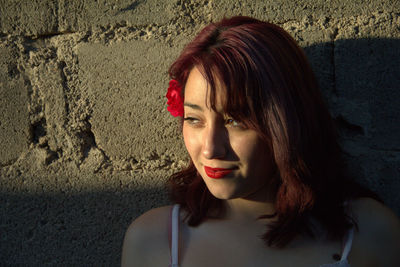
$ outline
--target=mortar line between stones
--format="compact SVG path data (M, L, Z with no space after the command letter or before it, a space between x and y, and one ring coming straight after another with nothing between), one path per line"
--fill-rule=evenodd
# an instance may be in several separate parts
M28 36L25 38L33 39L31 40L42 39L46 39L61 35L65 35L77 33L73 31L63 31L61 32L51 33L47 33L41 34L34 36Z
M333 92L337 97L338 93L337 91L336 76L336 68L335 51L335 44L336 38L338 34L338 28L336 28L334 29L334 33L332 36L331 45L332 49L331 58L332 56L331 60L333 69L332 68L333 82Z

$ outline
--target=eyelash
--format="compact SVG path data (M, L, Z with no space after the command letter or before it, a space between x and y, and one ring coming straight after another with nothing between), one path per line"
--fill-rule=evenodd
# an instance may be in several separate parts
M192 124L196 122L194 121L200 121L198 119L191 117L186 117L185 116L184 121L186 121Z

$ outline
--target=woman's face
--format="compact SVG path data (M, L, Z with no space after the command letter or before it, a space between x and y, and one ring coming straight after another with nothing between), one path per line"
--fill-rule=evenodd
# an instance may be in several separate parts
M202 177L211 193L216 197L222 199L245 198L258 199L264 196L268 190L267 185L271 180L274 166L271 151L256 131L248 128L240 122L233 119L223 112L222 104L223 98L222 89L217 87L216 96L216 111L210 108L210 103L207 97L207 82L196 67L190 72L185 89L183 135L187 150L197 170Z

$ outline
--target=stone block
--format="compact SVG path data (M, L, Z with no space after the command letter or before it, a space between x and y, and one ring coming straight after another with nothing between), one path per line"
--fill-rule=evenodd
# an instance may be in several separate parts
M54 151L63 150L69 147L68 140L68 135L65 126L67 118L66 104L66 97L64 93L62 73L60 64L54 60L43 60L42 64L36 67L32 71L32 81L34 84L34 90L40 90L39 94L41 95L45 104L43 110L44 117L46 121L45 128L46 134L45 139L50 150Z
M319 0L315 1L311 0L279 1L240 1L226 0L224 1L213 1L212 6L213 11L211 15L212 20L218 20L224 17L228 17L236 15L243 15L255 17L259 19L275 22L285 22L291 20L298 20L307 16L338 18L353 16L357 16L361 14L369 14L376 11L389 12L398 12L400 9L400 5L395 5L389 0L380 1L376 0L367 2L361 0L349 1L330 1L328 5L325 0Z
M34 0L30 1L16 0L0 0L0 32L8 34L36 35L34 36L58 32L57 31L58 27L57 8L57 1L53 0Z
M364 125L362 121L358 124L356 123L357 119L353 120L355 126L359 126L368 139L368 146L375 149L382 150L398 150L400 147L400 140L398 137L400 133L400 93L399 89L400 79L400 70L398 66L400 57L400 41L396 39L370 39L339 40L335 44L336 88L339 97L352 101L354 105L358 105L362 109L361 112L369 116L370 125ZM356 112L348 116L358 116Z
M147 41L136 41L114 43L107 45L96 43L83 43L77 46L77 50L80 68L79 77L81 84L82 96L87 97L93 108L90 122L97 146L103 150L107 156L113 159L137 159L158 157L162 154L176 155L182 157L184 153L182 142L180 138L178 119L172 117L166 109L166 100L165 96L168 85L167 71L170 64L179 51L158 40L151 39Z
M34 36L59 33L69 31L85 31L97 26L106 26L118 24L140 25L157 24L165 24L174 17L174 2L168 1L148 0L131 1L125 0L110 1L104 0L94 1L72 0L74 1L60 0L40 0L26 1L0 0L0 32L7 34L21 34L27 36Z
M28 101L28 90L18 70L17 66L18 50L11 47L0 47L0 124L0 142L1 146L0 153L0 165L9 164L13 161L18 158L20 154L28 148L29 136L29 124Z
M314 20L310 18L305 18L299 21L288 21L280 26L289 33L303 49L310 64L315 74L322 92L327 99L329 100L334 89L334 69L333 54L332 31L325 19Z
M142 25L153 24L164 24L173 18L172 1L165 1L151 0L145 1L141 0L137 1L120 0L114 1L106 1L102 0L96 1L79 1L59 0L59 25L60 31L84 31L96 26L105 26L117 24Z
M346 141L346 152L352 155L348 160L349 167L351 165L350 173L354 178L375 192L381 197L385 204L394 210L398 214L400 214L400 197L398 193L400 190L400 180L396 178L400 176L400 153L396 151L384 151L369 149L367 147L357 144L356 142Z

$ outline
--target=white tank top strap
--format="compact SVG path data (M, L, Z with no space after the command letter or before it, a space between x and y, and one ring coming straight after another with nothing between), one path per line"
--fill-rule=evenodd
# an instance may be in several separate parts
M348 262L347 258L350 252L354 235L354 225L352 228L348 230L348 231L344 237L343 242L343 246L342 253L340 261L337 261L337 262L320 265L320 267L350 267L350 265Z
M180 206L179 204L175 204L172 208L171 221L171 262L170 267L179 267L178 263L179 251L179 212Z
M352 245L354 234L354 227L352 227L347 233L344 239L344 245L342 254L341 258L342 262L343 260L347 260L347 258L350 252Z

